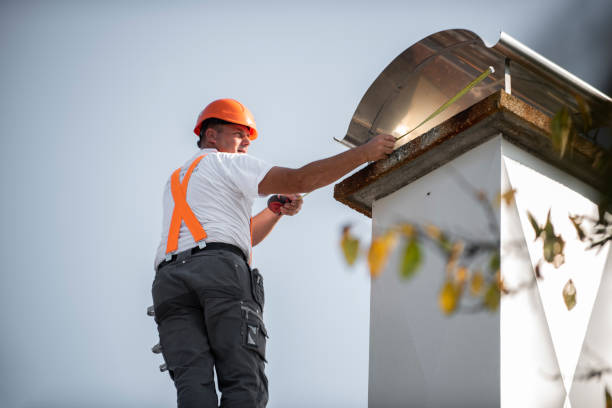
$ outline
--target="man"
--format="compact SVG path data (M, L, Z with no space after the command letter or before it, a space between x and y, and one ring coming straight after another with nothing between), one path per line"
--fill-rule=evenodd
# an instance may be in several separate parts
M152 289L155 312L163 355L176 388L179 407L217 407L217 397L214 383L213 368L217 374L222 407L265 407L268 397L268 383L264 373L265 349L267 335L262 316L264 304L263 280L257 269L252 269L250 263L252 248L264 239L283 215L296 215L300 210L302 202L298 195L330 184L365 162L377 160L392 152L395 139L388 135L378 135L366 144L329 158L313 162L298 169L273 167L247 154L249 144L258 137L255 121L249 110L236 100L222 99L211 103L199 115L194 131L199 137L199 151L169 178L163 196L164 208L162 238L155 261L156 274ZM251 208L256 195L285 194L291 200L282 206L277 214L266 208L251 219Z

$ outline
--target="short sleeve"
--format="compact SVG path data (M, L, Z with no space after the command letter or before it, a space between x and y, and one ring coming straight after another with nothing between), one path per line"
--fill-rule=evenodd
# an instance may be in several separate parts
M273 166L262 160L246 154L227 154L226 159L228 175L231 181L244 196L254 198L259 196L258 191L258 186L261 181Z

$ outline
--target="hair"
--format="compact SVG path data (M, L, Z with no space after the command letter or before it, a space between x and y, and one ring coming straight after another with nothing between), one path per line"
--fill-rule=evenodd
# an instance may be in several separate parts
M203 121L200 130L199 134L199 138L196 145L200 148L203 148L205 141L205 133L208 128L212 128L218 131L220 125L232 124L232 123L221 119L215 118L210 118Z

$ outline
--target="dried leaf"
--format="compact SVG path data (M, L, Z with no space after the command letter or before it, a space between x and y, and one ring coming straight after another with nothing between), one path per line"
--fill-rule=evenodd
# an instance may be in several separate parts
M407 238L413 238L416 232L415 228L412 224L404 223L406 224L401 224L399 227L399 231Z
M606 385L605 390L605 402L606 404L605 408L612 408L612 397Z
M421 263L422 257L421 250L418 243L415 239L411 239L407 244L403 252L401 271L401 276L406 279L410 278L414 275Z
M541 260L536 264L534 274L535 272L536 279L541 279L542 277L540 267L541 269L541 264L540 266Z
M515 189L511 189L503 193L500 193L497 198L497 205L501 204L502 199L506 204L507 205L511 205L514 200L515 195L517 190Z
M604 152L604 151L599 150L601 151L596 152L593 161L592 166L593 168L598 170L602 170L607 163L606 162L607 157L606 156Z
M466 282L468 274L468 270L467 268L462 266L458 268L455 274L455 280L457 284L461 286Z
M359 251L359 240L350 234L350 229L345 227L341 240L341 247L346 261L349 266L352 266L355 262L357 258Z
M461 255L464 249L465 245L463 241L459 240L454 242L451 247L451 252L450 257L456 259Z
M563 288L562 293L565 304L568 310L570 310L574 308L576 304L576 289L571 279L565 284Z
M484 282L484 277L481 271L475 271L472 276L470 283L470 292L472 296L479 296L483 288Z
M498 290L502 293L507 294L511 292L505 287L505 285L504 281L501 275L501 271L502 270L498 269L495 274L495 281L498 287Z
M431 238L435 240L439 240L441 238L442 234L441 230L436 226L431 224L426 224L424 228L425 229L425 233Z
M370 247L368 254L368 261L371 277L376 278L381 273L385 266L389 255L397 242L397 233L393 231L388 231L387 233L374 239Z
M575 228L577 233L580 240L580 241L584 241L586 238L586 236L584 232L581 227L582 217L578 216L579 215L573 216L570 215L569 218Z
M553 265L555 268L559 268L560 266L564 264L565 259L563 254L556 254L553 259Z
M452 281L448 280L444 284L439 294L439 306L441 310L444 314L449 315L453 313L457 307L460 296L460 290Z
M430 224L426 224L424 228L425 234L429 236L432 240L436 241L439 247L444 251L449 254L451 253L452 249L452 244L448 238L437 226Z

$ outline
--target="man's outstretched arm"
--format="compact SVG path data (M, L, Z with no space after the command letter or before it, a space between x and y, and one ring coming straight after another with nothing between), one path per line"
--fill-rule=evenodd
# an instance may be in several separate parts
M267 173L258 186L259 194L276 194L303 193L312 191L332 183L345 175L360 165L367 162L382 159L392 152L396 140L394 136L381 134L375 137L365 144L351 149L337 155L310 163L298 169L274 167Z

